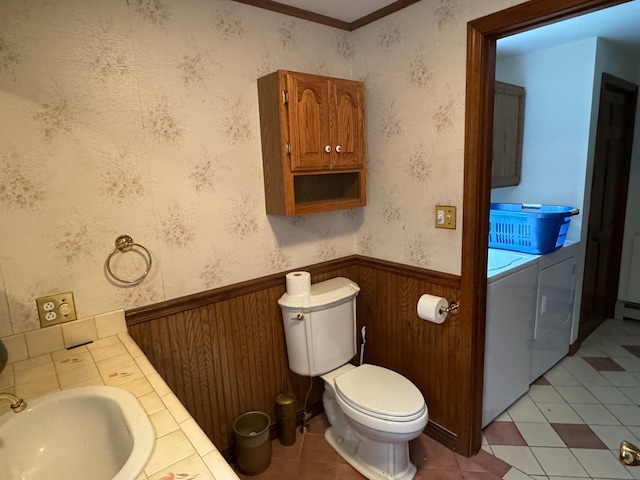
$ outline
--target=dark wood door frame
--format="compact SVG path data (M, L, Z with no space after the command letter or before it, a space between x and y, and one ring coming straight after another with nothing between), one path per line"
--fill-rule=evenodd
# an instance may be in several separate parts
M462 282L461 305L464 310L465 338L469 342L462 342L462 347L469 347L470 388L469 411L463 413L469 429L458 433L458 449L462 454L471 455L479 450L481 443L481 423L483 388L486 294L486 277L491 166L492 146L493 102L496 59L496 41L500 38L611 6L625 3L630 0L532 0L468 23L467 30L467 51L465 141L463 212Z

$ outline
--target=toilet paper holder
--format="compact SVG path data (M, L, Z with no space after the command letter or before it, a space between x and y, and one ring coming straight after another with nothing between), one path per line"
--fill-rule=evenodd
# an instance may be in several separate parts
M456 315L460 314L459 313L460 306L458 302L453 302L447 307L440 307L439 312L441 314L446 313L450 313Z

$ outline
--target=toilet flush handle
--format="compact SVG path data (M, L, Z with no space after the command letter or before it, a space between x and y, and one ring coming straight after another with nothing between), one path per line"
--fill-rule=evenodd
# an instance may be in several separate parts
M293 318L300 321L303 321L304 319L304 315L305 314L299 313Z

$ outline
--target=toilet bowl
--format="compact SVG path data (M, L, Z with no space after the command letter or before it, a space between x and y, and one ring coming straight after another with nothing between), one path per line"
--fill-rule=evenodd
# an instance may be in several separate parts
M366 364L358 367L348 364L321 376L325 383L323 402L331 427L324 433L328 443L353 467L370 480L411 480L416 472L416 467L410 462L408 442L420 435L427 423L428 411L421 393L410 381L401 375L386 368Z

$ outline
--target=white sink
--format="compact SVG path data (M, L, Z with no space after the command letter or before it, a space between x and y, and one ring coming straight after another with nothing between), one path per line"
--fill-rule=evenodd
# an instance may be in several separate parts
M27 409L19 413L8 412L0 417L0 479L5 480L135 480L142 471L152 452L155 439L154 431L145 412L135 397L127 391L112 387L99 386L77 388L51 394L29 402Z

